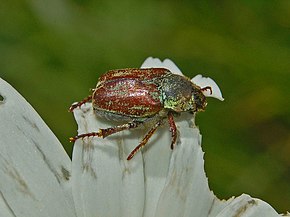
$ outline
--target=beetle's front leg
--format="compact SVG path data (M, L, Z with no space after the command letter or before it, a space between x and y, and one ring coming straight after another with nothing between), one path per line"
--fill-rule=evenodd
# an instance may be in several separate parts
M171 149L175 148L174 147L175 142L176 144L177 134L177 130L176 125L174 120L173 115L170 111L168 114L168 119L170 130L172 136Z
M99 129L99 131L98 132L94 132L82 134L78 135L74 137L71 137L69 140L72 142L76 141L77 139L82 138L94 136L105 138L106 137L113 134L124 130L136 128L142 124L142 122L138 121L134 121L124 124L113 127L108 128L104 129Z

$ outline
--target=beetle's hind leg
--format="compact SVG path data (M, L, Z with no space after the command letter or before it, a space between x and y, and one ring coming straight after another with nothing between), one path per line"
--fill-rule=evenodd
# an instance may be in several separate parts
M92 132L90 133L82 134L72 137L69 138L70 142L74 142L78 139L88 137L92 137L90 136L95 137L93 136L101 137L99 133L100 132Z
M124 130L136 128L142 124L144 122L137 121L134 121L124 124L113 127L108 128L104 129L99 129L99 131L98 132L94 132L82 134L70 138L70 141L73 142L80 138L82 138L94 136L105 138L106 137L113 134Z
M100 137L104 138L108 136L116 133L121 131L135 128L139 127L139 126L144 123L143 122L137 121L133 121L125 124L119 125L117 125L117 126L104 129L99 129L99 131Z
M70 142L73 142L77 140L77 139L94 136L105 138L106 137L113 134L124 130L136 128L140 126L144 122L137 121L133 121L122 125L119 125L114 127L103 129L99 129L99 131L98 132L94 132L82 134L70 138ZM148 140L150 139L157 129L162 123L163 119L159 119L155 124L145 136L142 140L137 147L134 148L129 155L128 154L127 160L131 160L138 151L147 144ZM174 142L176 140L175 138Z

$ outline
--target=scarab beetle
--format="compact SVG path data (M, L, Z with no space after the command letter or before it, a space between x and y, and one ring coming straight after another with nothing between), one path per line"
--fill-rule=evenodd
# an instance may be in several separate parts
M129 155L126 160L130 160L147 142L161 124L167 117L172 137L171 146L173 150L177 137L177 129L174 120L174 115L184 112L189 112L194 113L200 111L204 111L207 104L203 91L208 90L212 91L210 86L202 88L191 82L189 78L180 75L174 74L167 69L163 68L147 68L143 69L131 68L127 69L111 70L101 76L92 94L83 100L72 105L69 110L71 111L89 101L91 101L95 114L99 116L104 117L110 120L126 121L127 123L105 129L98 129L100 131L83 134L70 138L70 141L74 141L80 138L95 136L104 138L110 135L124 130L136 128L143 124L148 122L152 123L152 127L139 144Z

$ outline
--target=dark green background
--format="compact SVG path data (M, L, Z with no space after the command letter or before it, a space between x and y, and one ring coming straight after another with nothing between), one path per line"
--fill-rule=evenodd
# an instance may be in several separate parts
M267 201L281 213L290 209L290 89L290 1L260 1L256 0L238 1L136 1L48 0L6 0L0 2L0 76L13 85L36 109L61 141L70 155L72 145L68 141L68 137L76 134L76 125L72 115L66 111L72 102L80 100L89 93L89 89L94 87L100 74L110 69L130 67L139 67L146 57L171 58L187 76L192 77L198 73L211 77L220 85L225 99L223 103L213 99L209 99L207 111L198 115L197 122L203 136L203 149L205 150L206 170L210 186L220 198L227 198L244 192Z

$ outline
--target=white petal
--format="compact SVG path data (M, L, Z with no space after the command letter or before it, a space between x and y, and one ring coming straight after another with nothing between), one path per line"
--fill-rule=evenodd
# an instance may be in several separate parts
M20 94L4 81L0 78L0 94L5 100L0 102L0 208L0 216L28 216L32 217L53 216L76 216L71 192L70 177L70 170L71 162L62 146L54 135L39 116Z
M235 199L231 199L231 201L216 217L240 216L247 217L278 217L281 216L277 214L277 213L270 205L263 201L255 198L251 198L249 195L243 194Z
M213 194L209 189L203 166L204 163L203 158L203 153L200 146L201 138L198 128L190 128L187 120L191 119L190 115L183 115L183 121L178 123L181 141L181 144L177 145L170 161L170 166L166 183L159 200L157 212L155 216L158 217L192 216L207 216L208 212L212 206L213 202L215 198Z
M160 68L162 67L162 63L160 59L158 58L148 57L142 64L140 68Z
M165 59L163 62L159 59L158 58L148 57L143 63L140 68L165 68L169 70L173 73L181 75L183 75L179 68L176 66L174 62L169 59Z
M127 131L126 132L110 136L104 139L95 137L82 139L77 140L74 146L72 164L73 195L76 203L77 212L79 217L110 216L132 216L141 217L143 212L144 200L144 186L143 165L141 155L137 154L130 162L126 160L127 156L132 149L139 143L140 136L137 131L133 134ZM107 122L101 119L97 120L92 109L91 103L88 103L80 109L75 109L74 114L79 126L78 133L92 132L96 131L100 128L105 128L115 125Z
M6 201L3 194L0 193L0 216L7 217L15 217L16 215L9 205Z
M221 93L220 89L214 80L208 77L202 77L202 75L198 74L200 75L196 75L193 79L192 77L191 81L202 88L209 87L211 87L212 93L210 93L210 90L206 90L203 92L205 96L209 97L213 97L218 99L222 101L225 99L222 97L222 93Z
M142 151L142 155L144 159L144 163L145 198L144 217L153 217L156 210L160 195L164 187L166 180L168 172L169 166L169 162L172 154L172 150L170 149L171 139L171 135L169 129L165 119L165 125L159 128ZM144 130L143 135L149 130ZM141 137L139 141L143 138Z

